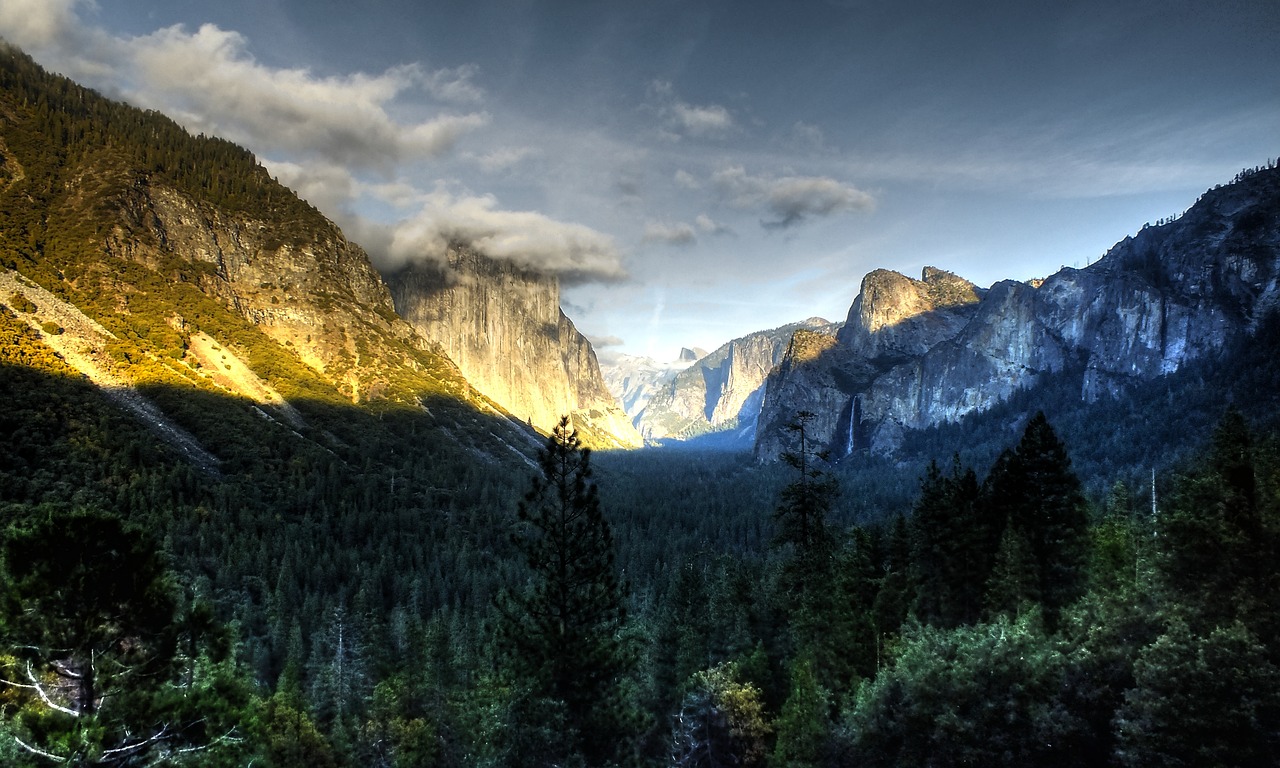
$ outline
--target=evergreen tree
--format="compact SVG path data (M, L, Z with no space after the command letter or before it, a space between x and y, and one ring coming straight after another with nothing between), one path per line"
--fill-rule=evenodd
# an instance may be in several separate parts
M815 768L822 764L823 753L831 734L831 725L828 714L827 694L821 687L815 674L813 660L807 654L794 659L791 665L790 691L776 724L777 738L769 763L771 768Z
M1196 631L1205 631L1240 619L1265 638L1276 628L1275 605L1280 596L1280 568L1274 563L1275 536L1264 523L1257 485L1251 435L1239 412L1229 411L1213 435L1210 451L1202 467L1178 478L1168 502L1161 508L1158 520L1159 569L1171 602Z
M991 507L979 504L979 486L974 472L962 466L957 455L953 461L951 473L944 476L935 462L931 462L922 481L920 497L913 512L913 543L911 557L915 590L915 615L923 622L949 627L972 623L981 616L983 587L990 575L1000 527L989 520Z
M788 555L783 564L781 585L794 618L793 628L803 634L806 627L824 623L831 596L825 593L831 581L834 542L826 521L838 489L834 479L820 468L826 454L815 449L808 433L810 423L817 414L801 410L787 428L798 435L799 451L782 453L783 460L797 471L797 478L783 488L775 514L777 526L773 541L776 546L785 548ZM801 637L798 644L805 645L806 639Z
M533 477L529 490L518 507L518 519L512 540L528 567L530 582L524 590L508 592L498 605L502 617L501 640L508 652L509 665L535 700L542 700L563 713L565 741L557 759L563 761L577 755L591 765L601 765L620 756L626 742L620 681L630 662L620 634L626 616L614 563L614 545L609 526L600 509L597 488L591 479L590 450L582 447L567 418L562 418L539 456L540 475Z
M902 514L898 514L889 533L883 576L873 607L878 645L882 645L888 636L896 634L909 613L912 596L910 576L910 533L906 519Z
M832 540L826 520L839 490L835 480L822 469L821 464L826 458L825 452L816 450L808 433L809 424L817 415L811 412L799 411L795 420L786 428L798 434L799 451L782 453L783 460L797 471L797 478L783 489L775 517L779 524L774 543L794 547L794 557L790 569L793 585L802 587L806 579L814 578L826 571L832 551Z
M194 667L213 667L217 660L206 651L204 637L217 635L217 628L203 616L178 617L178 604L163 558L147 536L105 513L89 511L70 514L50 513L37 522L12 532L4 543L4 610L0 617L0 639L11 655L0 657L0 682L19 709L17 742L30 758L76 765L129 765L162 760L180 750L215 765L214 746L230 745L248 694L225 665L197 679Z
M1268 660L1264 646L1240 623L1215 629L1206 636L1194 635L1182 621L1174 621L1168 632L1142 651L1134 666L1136 686L1125 694L1125 702L1116 716L1119 763L1124 766L1273 766L1280 743L1280 671Z
M1037 575L1035 587L1044 610L1045 621L1052 630L1063 607L1082 596L1087 585L1089 544L1087 511L1079 480L1073 472L1065 447L1058 438L1042 412L1037 412L1028 423L1017 448L998 459L985 484L983 503L990 507L993 514L1005 515L1009 524L1025 541L1035 562Z
M1024 607L1039 602L1039 582L1037 565L1022 530L1009 524L1005 530L996 555L995 566L986 586L985 606L988 615L994 616L1003 613L1016 616Z

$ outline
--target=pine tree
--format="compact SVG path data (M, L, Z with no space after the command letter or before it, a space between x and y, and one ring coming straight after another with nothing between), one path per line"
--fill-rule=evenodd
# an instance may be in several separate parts
M1260 766L1273 765L1280 745L1280 671L1272 664L1262 643L1240 623L1213 629L1206 637L1192 633L1184 623L1175 619L1167 633L1141 651L1134 665L1135 686L1125 694L1125 701L1115 716L1118 741L1118 763L1125 766Z
M921 493L913 514L913 544L911 558L915 588L915 613L920 620L944 627L973 623L981 615L983 587L990 575L1000 530L989 518L990 507L979 504L979 489L975 472L962 466L957 455L953 460L952 472L944 477L936 463L931 462L922 481Z
M777 740L770 758L770 768L815 768L819 765L831 733L826 692L821 687L815 674L813 660L805 654L791 661L790 692L776 723Z
M592 765L601 765L617 757L623 747L621 679L630 662L620 634L626 615L614 562L614 545L609 525L602 514L590 465L590 450L582 447L567 418L562 418L539 456L540 475L533 477L529 490L518 507L518 520L511 540L525 560L531 580L524 590L508 592L497 606L502 617L501 641L508 653L509 665L534 698L563 713L565 742L561 744L562 760L578 755Z
M1004 514L1015 531L1023 537L1036 563L1038 591L1048 627L1054 628L1062 608L1082 596L1087 585L1088 519L1080 481L1073 472L1065 447L1058 438L1042 412L1038 412L1028 423L1016 449L1003 455L992 469L984 489L984 501L994 514Z
M821 463L826 457L825 452L816 450L808 434L809 423L817 416L809 411L800 411L788 429L797 433L799 440L799 451L782 453L783 460L797 471L798 478L783 489L780 502L775 515L778 525L775 543L794 547L795 555L792 568L793 575L802 581L825 570L832 552L832 542L826 520L838 492L836 481L822 470Z
M1275 538L1264 523L1258 491L1251 436L1241 415L1233 410L1228 412L1213 435L1210 451L1202 466L1179 478L1158 519L1159 570L1169 598L1197 632L1206 630L1240 619L1261 637L1269 637L1277 627L1274 607L1280 595L1280 570L1274 563Z
M197 676L194 667L212 667L217 649L205 647L220 631L210 616L177 613L178 604L163 557L148 536L106 513L87 511L68 514L53 512L32 525L10 533L3 546L4 611L0 613L0 641L13 655L0 656L0 688L18 709L18 729L9 732L24 751L48 761L77 765L148 764L179 749L212 764L215 745L230 743L248 695L226 668Z

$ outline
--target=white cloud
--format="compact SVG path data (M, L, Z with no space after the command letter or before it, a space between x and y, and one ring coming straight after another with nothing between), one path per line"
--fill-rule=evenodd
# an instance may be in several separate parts
M247 144L260 153L317 156L351 168L389 171L406 159L435 157L448 152L462 135L488 123L485 113L443 115L415 124L398 123L386 109L404 91L446 88L446 79L470 88L451 73L429 73L417 64L395 66L378 75L360 73L322 78L305 69L274 69L259 64L248 52L244 36L206 23L193 34L180 26L168 27L132 41L136 101L177 111L177 116L192 129L216 133Z
M653 81L650 85L648 91L652 104L663 122L664 136L677 140L684 135L702 138L713 138L726 136L736 129L735 120L727 108L719 105L693 105L681 100L676 96L673 85L667 81Z
M729 204L742 209L763 208L772 218L764 222L769 227L789 227L813 216L826 216L838 213L869 209L874 206L874 198L869 194L852 186L827 177L799 176L769 177L748 175L742 166L730 166L714 173L711 182Z
M439 189L427 195L419 213L395 226L387 251L376 258L381 269L390 270L416 260L442 258L448 246L456 242L468 244L492 258L506 259L528 268L557 275L566 284L618 281L627 278L618 250L610 237L583 225L559 222L537 212L500 210L493 196L458 196Z
M461 103L482 101L484 94L483 90L471 81L479 73L479 68L471 63L454 68L437 70L426 75L422 83L425 88L436 100Z
M791 134L793 141L801 148L817 151L824 151L828 149L825 134L819 126L798 121L792 125Z
M688 189L699 189L701 186L700 182L691 174L683 169L678 169L675 174L673 179L678 186Z
M77 12L97 8L88 0L5 0L0 5L0 35L27 51L51 68L109 93L119 93L132 103L166 112L192 131L219 135L250 147L258 154L320 160L357 169L391 173L397 165L411 160L435 158L451 151L461 137L489 123L485 112L442 113L417 123L395 119L389 110L398 99L416 92L445 103L476 103L484 94L473 81L478 69L470 65L431 71L416 63L397 66L377 74L360 73L323 77L303 68L275 68L261 64L251 54L242 34L207 23L193 32L178 24L135 38L115 37L84 24Z
M659 222L648 222L644 227L643 241L648 242L655 242L673 245L686 245L696 242L697 236L693 226L685 223L671 224Z
M494 173L508 171L538 153L533 148L525 147L507 148L500 148L486 154L474 156L474 160L485 172Z
M716 221L706 214L700 214L695 219L695 224L702 232L710 234L719 234L729 232L728 228L724 225Z
M26 49L45 48L71 36L78 25L75 12L77 6L90 6L82 0L6 0L0 7L0 27L4 37L14 44Z

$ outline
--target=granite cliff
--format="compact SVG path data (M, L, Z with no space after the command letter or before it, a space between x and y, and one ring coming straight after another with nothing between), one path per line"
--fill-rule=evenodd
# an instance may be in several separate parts
M813 329L833 333L839 327L819 317L734 339L679 373L664 387L655 392L646 407L636 418L636 425L647 440L686 439L713 432L733 432L737 442L750 446L754 438L756 423L764 392L764 383L771 370L782 361L792 335L801 330Z
M1098 262L1084 269L1065 268L1035 285L1005 280L984 291L946 273L927 268L919 282L884 270L867 274L841 334L827 339L796 338L778 368L770 375L755 448L758 459L772 460L791 447L786 426L800 409L818 414L810 430L837 458L863 448L891 454L907 430L925 428L989 408L1018 390L1033 388L1048 374L1078 374L1081 400L1120 396L1130 384L1170 373L1233 340L1254 333L1280 300L1280 170L1269 168L1242 174L1234 183L1207 191L1184 215L1121 240Z
M241 412L324 447L341 447L345 440L310 417L354 405L384 413L423 414L439 428L442 440L487 457L515 452L523 462L540 442L526 425L509 417L468 383L446 355L395 314L390 292L364 252L326 218L272 178L249 151L218 138L192 136L167 117L112 101L42 69L20 52L0 44L0 276L6 288L0 302L76 370L112 393L163 439L191 456L201 450L175 421L204 428L201 440L220 441L217 420L201 421L198 401L211 395ZM196 464L215 472L219 457L207 455ZM148 402L159 396L169 408Z
M560 308L558 280L507 261L492 259L466 246L450 247L443 262L422 261L387 276L396 309L422 336L440 345L470 383L516 417L547 433L563 415L569 415L577 428L595 444L639 448L643 441L605 383L593 348Z

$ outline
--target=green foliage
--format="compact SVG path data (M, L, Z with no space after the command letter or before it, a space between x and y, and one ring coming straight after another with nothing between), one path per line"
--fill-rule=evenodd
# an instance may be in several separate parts
M688 691L673 722L671 765L693 768L714 768L720 766L763 766L766 753L766 738L771 729L766 721L759 689L741 679L739 665L728 662L694 674L687 684Z
M1051 708L1054 695L1061 683L1065 660L1047 641L1034 612L1015 621L1003 616L990 623L945 630L922 626L908 633L896 663L859 691L855 704L842 725L843 752L840 764L864 766L1020 766L1046 764L1059 740L1060 724Z
M545 700L563 708L565 735L561 758L577 753L593 765L621 756L622 720L619 680L628 667L628 655L618 636L626 616L614 563L614 545L610 528L600 509L598 493L591 480L590 451L582 448L566 417L562 419L539 456L540 475L533 476L530 489L518 509L518 524L511 538L529 570L529 587L508 593L498 605L502 614L501 637L517 679L529 687L533 701Z
M1141 652L1134 666L1135 687L1125 694L1125 702L1116 715L1119 765L1128 766L1261 766L1273 764L1280 741L1280 672L1268 657L1265 647L1240 623L1213 629L1207 636L1193 634L1185 623L1175 620L1168 631Z
M820 765L831 734L831 725L828 707L828 693L819 685L811 657L799 656L791 664L790 692L776 723L777 739L769 760L770 768L815 768Z
M1240 413L1231 409L1214 432L1208 456L1202 467L1178 477L1173 490L1158 515L1159 566L1162 580L1178 610L1190 622L1193 629L1202 632L1240 620L1266 634L1276 628L1275 607L1280 599L1280 568L1276 564L1278 529L1274 506L1265 505L1260 497L1252 437Z
M798 452L784 452L782 459L797 472L797 478L783 489L776 515L778 530L775 536L776 544L793 546L795 553L794 573L800 584L822 572L827 568L832 546L832 541L827 520L839 488L833 478L822 469L821 464L827 456L815 449L807 434L808 424L817 415L802 410L787 428L797 433L799 444Z
M1274 445L1226 423L1211 456L1162 487L1157 538L1114 482L1144 489L1148 472L1184 459L1224 398L1268 431L1280 410L1280 315L1259 318L1256 338L1107 402L1080 403L1081 367L1075 363L989 412L909 436L900 463L865 454L825 466L804 439L792 467L757 467L748 456L651 451L591 457L604 482L597 496L582 452L580 477L566 474L568 507L589 521L608 508L611 525L588 523L578 533L596 544L580 571L605 577L567 602L607 605L589 641L555 662L556 632L543 633L543 652L520 650L514 626L495 642L494 595L514 585L507 608L537 608L537 537L507 538L504 515L519 497L525 433L469 407L464 383L434 354L408 348L381 326L318 329L368 359L387 349L399 360L369 385L383 399L356 409L339 380L357 372L349 355L321 376L222 302L215 266L167 253L136 214L150 187L176 191L226 214L266 223L268 250L335 232L315 211L270 179L249 152L216 139L190 136L168 119L104 100L7 49L0 55L0 100L6 157L0 172L0 262L77 305L117 337L105 348L148 398L219 458L217 474L199 472L88 384L7 308L0 311L0 511L18 537L75 534L43 527L52 509L95 507L122 525L123 553L138 528L154 532L179 575L171 579L154 548L129 574L158 573L154 619L132 627L126 644L100 615L79 634L118 639L87 648L112 660L92 682L114 691L78 730L29 688L0 685L0 764L45 763L12 740L90 754L163 721L182 726L169 744L202 745L190 765L515 765L631 758L637 740L649 765L670 760L673 718L702 723L700 739L748 762L898 764L1164 765L1182 756L1241 765L1273 751L1274 663L1280 658L1276 553L1278 466ZM36 653L70 622L36 620L60 579L79 578L71 565L13 581L3 632L23 649L4 648L5 680L51 686L58 672ZM301 420L219 393L187 356L195 332L207 332L289 400ZM1074 467L1107 514L1089 528ZM1003 458L1010 427L1041 408L1055 419L1032 418L1020 444ZM839 715L839 755L820 750L830 714ZM46 690L64 705L93 700L67 684ZM644 646L637 684L628 673L632 644ZM925 466L960 449L950 474ZM25 295L8 299L19 313L39 310ZM348 299L335 290L314 299L335 308ZM602 670L554 685L555 673ZM992 467L983 485L966 466ZM526 534L538 513L526 498ZM925 627L906 619L913 602ZM1050 630L1035 624L1040 601Z
M1066 606L1083 595L1087 585L1088 519L1080 482L1072 471L1066 449L1046 420L1043 412L1039 412L1029 422L1015 451L1003 455L993 468L985 484L984 497L1028 547L1035 563L1036 577L1034 587L1050 627L1055 626L1058 614Z
M2 624L5 645L16 652L4 660L3 684L20 692L14 741L30 754L80 765L130 764L186 753L205 752L206 765L225 756L223 748L236 749L236 733L248 696L234 672L203 652L204 636L213 632L206 623L177 620L175 599L164 564L151 541L113 517L95 512L68 514L48 510L9 533L3 546L7 590ZM208 667L197 679L196 667Z
M994 504L980 503L978 482L975 473L962 467L956 455L950 475L944 476L936 464L931 462L921 485L921 491L912 516L912 549L910 558L915 595L914 613L920 620L940 626L955 626L976 621L981 614L983 588L991 572L992 556L1003 520L993 520Z

